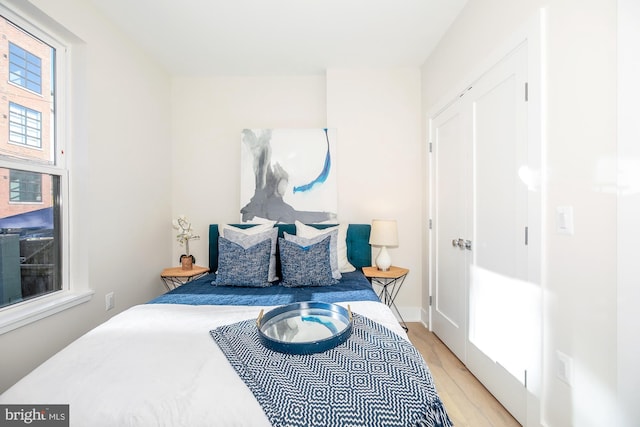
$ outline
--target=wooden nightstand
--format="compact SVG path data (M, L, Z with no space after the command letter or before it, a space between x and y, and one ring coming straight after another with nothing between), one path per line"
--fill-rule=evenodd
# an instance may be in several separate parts
M364 274L370 281L373 285L377 285L381 287L378 296L380 300L391 308L394 309L401 322L401 325L405 331L409 330L394 301L409 271L408 269L396 266L392 266L386 271L382 271L375 267L363 267L362 269Z
M167 290L172 290L183 284L207 274L209 272L209 268L193 265L193 268L189 270L185 270L180 267L165 268L160 275Z

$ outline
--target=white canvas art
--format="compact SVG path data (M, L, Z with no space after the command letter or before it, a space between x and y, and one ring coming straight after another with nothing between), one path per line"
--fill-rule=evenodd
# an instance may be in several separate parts
M243 129L241 136L241 203L240 210L242 222L258 222L270 220L282 223L292 223L296 220L306 223L316 223L335 219L337 214L337 182L335 170L336 132L331 129Z

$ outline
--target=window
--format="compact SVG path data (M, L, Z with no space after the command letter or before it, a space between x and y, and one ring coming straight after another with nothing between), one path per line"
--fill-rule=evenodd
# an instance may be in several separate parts
M5 189L0 192L0 256L3 267L0 271L0 309L52 293L63 290L61 254L62 250L60 211L62 178L65 174L65 168L56 159L57 120L54 114L57 97L55 81L56 61L56 46L50 41L36 35L37 31L19 26L3 15L1 33L8 38L9 67L0 79L2 85L4 114L8 119L9 133L0 134L0 174L4 177ZM41 93L48 93L51 97L43 97Z
M69 46L62 44L56 34L69 34L62 27L45 28L31 24L24 14L20 15L0 4L0 30L4 43L0 43L0 57L8 58L8 67L0 67L0 183L0 245L0 334L86 301L91 297L92 291L73 287L69 282L68 239L68 166L65 160L65 108L58 108L67 105L64 87L56 82L65 82ZM36 15L34 22L52 22Z
M41 113L23 106L10 102L9 105L9 141L13 143L40 148L42 147L41 136Z
M38 173L14 170L10 170L9 197L9 202L20 203L37 203L42 202L42 175Z
M42 79L41 66L42 62L39 57L27 51L11 41L9 41L9 81L24 88L39 94L42 94ZM21 42L24 40L16 40Z

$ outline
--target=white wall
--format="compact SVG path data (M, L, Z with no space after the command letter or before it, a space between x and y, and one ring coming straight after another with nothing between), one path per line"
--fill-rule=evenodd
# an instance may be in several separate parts
M618 367L618 391L621 419L616 425L623 427L630 427L640 425L640 386L640 366L637 361L640 350L640 321L637 305L640 300L638 245L640 241L640 169L640 129L638 101L640 97L640 83L637 78L640 72L640 3L635 0L618 0L618 161L619 165L618 240L618 339L617 347Z
M420 225L420 199L417 195L420 184L420 82L418 69L380 71L364 70L329 70L326 76L306 76L174 78L172 85L173 193L173 215L185 214L191 219L195 230L202 238L189 245L198 263L206 265L208 250L207 226L211 223L240 222L240 133L243 128L318 128L329 127L337 129L338 150L335 164L338 172L338 221L368 223L375 217L397 218L399 222L400 247L391 251L392 260L412 270L397 301L409 318L418 320L420 292L421 256L420 239L414 232ZM173 258L177 261L181 248L174 243Z
M172 203L173 215L185 214L192 222L194 231L202 237L189 245L199 265L208 265L208 225L212 223L240 223L240 135L243 128L326 128L326 93L324 76L308 76L303 77L237 77L173 78L171 91L172 119ZM176 263L182 248L175 242L173 246L173 258Z
M409 272L395 302L406 321L419 321L422 295L422 262L421 231L422 209L420 193L422 188L421 159L420 82L419 69L408 69L387 70L352 70L332 69L327 72L327 104L328 126L338 129L339 147L339 159L340 214L345 221L370 223L373 218L398 219L399 246L388 250L393 264L408 268ZM379 250L373 249L373 260L377 255Z
M542 279L545 296L544 309L542 422L548 427L609 425L616 397L616 202L610 175L602 175L602 166L615 157L616 143L615 51L616 3L605 0L557 0L548 5L547 50L548 92L546 164L548 169L545 220L548 226L543 232L545 266ZM465 80L469 71L477 68L491 52L535 16L544 3L539 1L477 0L468 4L423 67L423 106L426 112ZM572 237L555 234L555 207L565 205L574 206L575 233ZM558 349L573 358L573 388L556 378L556 353Z
M67 30L67 38L72 41L72 76L70 80L73 116L71 123L72 144L66 150L73 169L70 178L72 281L96 291L91 301L0 336L0 393L44 360L82 334L121 310L159 295L163 289L159 276L160 270L171 261L171 201L169 116L170 112L168 75L136 48L84 1L72 0L49 1L35 0L31 4L17 0L12 2ZM105 293L115 291L115 310L105 312Z

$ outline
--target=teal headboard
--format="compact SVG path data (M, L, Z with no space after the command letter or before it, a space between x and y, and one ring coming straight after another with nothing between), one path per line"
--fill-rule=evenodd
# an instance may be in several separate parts
M347 255L350 263L355 267L360 269L363 267L371 265L371 248L369 243L369 239L371 226L368 224L349 224L346 240L347 248ZM212 272L217 271L218 255L218 239L219 235L218 224L211 224L209 228L209 267ZM296 234L296 229L295 224L275 224L278 229L279 237L283 237L283 233ZM309 224L319 229L328 228L336 224ZM256 224L244 224L232 224L233 226L241 228L248 228Z

